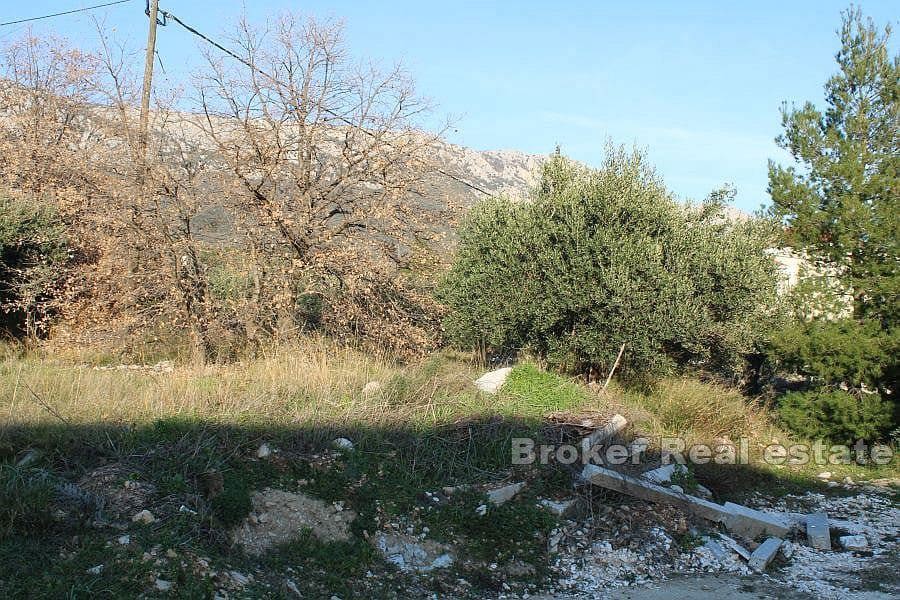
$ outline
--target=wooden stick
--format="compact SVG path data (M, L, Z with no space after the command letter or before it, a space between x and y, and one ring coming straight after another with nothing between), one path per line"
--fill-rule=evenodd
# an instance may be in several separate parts
M620 349L611 371L610 371L603 387L603 391L606 390L613 376L613 375L619 364L625 348L626 343L623 343Z

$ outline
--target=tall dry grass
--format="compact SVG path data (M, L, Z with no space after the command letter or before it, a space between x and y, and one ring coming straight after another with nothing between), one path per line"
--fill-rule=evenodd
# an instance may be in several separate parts
M552 407L544 407L546 387L564 386L567 410L621 411L640 433L652 436L681 436L689 442L709 442L720 437L747 437L765 442L783 435L773 426L767 408L732 389L691 379L672 378L660 382L650 393L612 388L601 395L545 372L530 371L507 392L490 397L476 392L471 383L483 370L470 355L446 352L434 354L420 363L404 366L321 339L309 338L302 343L273 349L267 356L224 365L178 366L171 372L130 369L99 369L80 363L78 354L69 353L62 359L6 352L0 363L0 418L3 426L27 426L64 421L72 425L111 424L143 425L162 419L273 427L308 425L336 427L362 425L374 428L420 429L497 415L538 420ZM369 382L377 382L377 389L365 390Z

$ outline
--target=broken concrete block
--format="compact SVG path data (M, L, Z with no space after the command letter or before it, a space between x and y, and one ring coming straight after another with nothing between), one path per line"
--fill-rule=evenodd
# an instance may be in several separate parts
M781 547L783 540L776 537L770 537L763 542L751 555L749 561L750 567L758 571L764 571Z
M525 484L523 481L518 483L514 483L503 487L488 491L487 494L488 500L492 503L497 506L501 505L513 498L516 495L524 488Z
M814 548L821 550L831 550L831 545L830 532L827 514L822 512L811 514L806 517L806 531L809 544Z
M540 499L539 505L555 515L561 517L565 516L575 505L577 501L573 500L555 501L547 499Z
M582 480L601 487L634 496L645 500L677 506L690 513L715 522L723 523L728 530L750 538L765 534L772 536L785 536L791 529L794 523L787 516L759 511L729 502L723 506L704 499L687 495L642 479L632 477L595 465L586 465L581 476Z
M779 514L763 512L730 502L726 502L723 507L727 514L724 523L728 530L751 539L761 535L784 536L791 530L793 523L788 517Z
M732 538L723 534L718 535L722 541L731 549L735 552L745 560L750 560L751 552L742 546L742 545Z
M489 372L483 375L474 382L475 386L480 390L486 393L492 394L496 393L505 382L512 370L510 366Z
M596 430L582 440L583 448L590 448L594 446L603 444L611 439L617 434L624 429L627 424L627 419L620 414L616 414L601 428Z
M725 560L727 558L728 554L724 546L717 541L705 535L702 539L704 542L701 547L711 554L716 560L721 561Z
M677 472L679 472L685 467L676 463L665 465L646 472L640 475L643 478L658 483L663 483L671 481L671 477Z
M839 545L846 550L854 551L855 550L864 550L868 548L868 543L867 538L863 535L848 535L839 537Z
M586 465L582 472L582 479L592 484L619 492L628 494L645 500L677 506L690 513L715 522L724 522L729 513L721 506L703 499L676 492L668 488L640 479L621 474L611 470L594 465Z

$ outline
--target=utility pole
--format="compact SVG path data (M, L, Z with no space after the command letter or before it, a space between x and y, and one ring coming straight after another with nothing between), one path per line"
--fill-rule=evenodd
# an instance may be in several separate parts
M148 139L149 111L151 88L153 73L157 31L157 21L159 0L149 0L147 4L147 12L149 19L149 29L146 55L140 118L139 144L142 161L146 161Z

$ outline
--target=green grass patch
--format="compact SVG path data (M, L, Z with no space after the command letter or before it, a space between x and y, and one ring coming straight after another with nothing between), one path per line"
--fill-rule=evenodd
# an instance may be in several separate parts
M503 410L522 416L540 417L549 412L576 409L592 400L584 388L556 374L543 371L533 364L524 364L513 368L500 392L507 400Z

